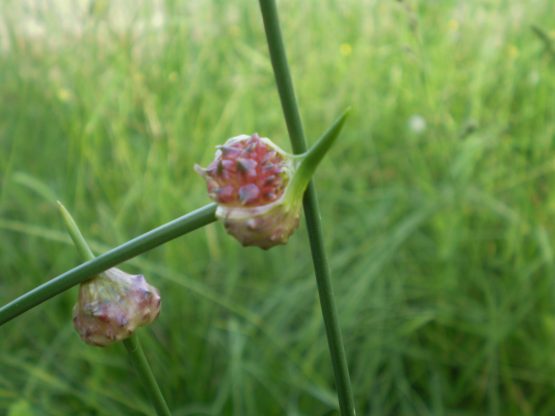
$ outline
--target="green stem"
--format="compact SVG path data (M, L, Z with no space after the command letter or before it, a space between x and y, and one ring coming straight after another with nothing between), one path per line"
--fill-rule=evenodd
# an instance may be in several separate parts
M146 385L149 394L158 414L159 415L170 416L171 413L167 405L157 382L155 378L136 334L135 335L123 341L135 368Z
M352 416L356 414L354 401L348 367L338 320L332 286L330 269L324 248L324 243L317 197L314 186L310 184L307 189L303 201L307 226L321 305L334 372L341 414L345 416ZM294 153L303 153L307 148L300 114L297 103L282 38L277 8L274 0L259 0L271 59L275 75L276 82L291 142Z
M137 334L136 333L123 341L135 368L139 374L141 379L145 384L152 402L159 416L171 416L171 413L158 384L142 348ZM76 247L84 260L93 260L95 257L93 253L73 218L61 202L57 201L61 213L68 231Z
M94 254L90 248L76 223L71 215L60 201L57 201L58 206L61 214L65 222L66 228L70 236L81 256L83 261L87 261L92 260L95 258Z
M215 216L216 204L211 203L154 229L110 250L94 259L84 263L66 272L39 286L0 308L0 325L5 323L43 302L84 281L116 265L187 233L191 232L216 220Z

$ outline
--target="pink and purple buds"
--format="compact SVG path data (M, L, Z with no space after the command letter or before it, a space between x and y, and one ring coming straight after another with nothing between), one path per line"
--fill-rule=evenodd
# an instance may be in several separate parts
M73 310L73 324L80 336L86 343L97 346L106 346L110 344L130 337L137 327L149 324L159 315L161 302L158 290L147 283L143 275L132 275L124 272L117 268L112 268L80 284L78 300ZM78 251L85 260L94 260L94 255L84 238L69 211L58 200L58 206L68 232Z
M292 212L284 201L286 190L294 172L294 166L292 158L268 139L255 135L242 135L229 139L224 145L218 146L214 161L205 170L197 165L194 169L206 179L209 196L218 204L216 215L223 220L227 231L234 236L245 246L256 246L266 249L278 244L284 244L298 225L299 209Z
M112 268L98 276L80 285L78 301L73 310L73 324L82 339L89 344L97 346L105 346L130 337L137 327L149 324L159 315L161 302L158 290L147 283L143 275L131 275L116 268Z
M345 112L309 151L301 155L295 156L286 153L268 139L256 135L242 135L229 139L224 145L218 146L214 161L205 169L195 164L195 170L206 180L209 195L218 205L216 216L223 221L226 230L245 246L257 246L264 249L268 249L276 245L285 244L292 233L298 227L303 195L316 168L337 137L346 117Z
M281 197L290 179L292 165L286 154L269 140L254 134L252 136L242 135L229 139L224 145L218 146L215 159L205 170L196 165L195 170L206 179L210 197L219 204L231 207L256 207L266 205L275 201Z

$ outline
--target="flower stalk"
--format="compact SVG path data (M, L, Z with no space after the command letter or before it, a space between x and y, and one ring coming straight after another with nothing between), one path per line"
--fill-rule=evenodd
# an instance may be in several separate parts
M123 340L124 345L135 368L148 391L151 401L159 416L170 416L171 413L158 384L148 361L144 353L137 334L136 333ZM77 249L84 260L93 260L95 257L73 218L64 206L58 201L59 210L63 218L68 232ZM93 279L101 279L104 278L100 276Z
M317 197L314 186L309 184L303 200L304 209L321 306L335 378L340 410L343 416L354 416L356 412L346 356L336 310L335 300L331 283L331 274L324 246L324 242ZM302 124L282 38L278 13L275 0L259 0L269 51L279 95L293 150L297 154L306 152L307 147Z
M216 204L209 204L154 229L120 245L99 256L65 272L24 294L0 308L0 326L49 299L94 276L110 268L174 239L211 223L215 221Z

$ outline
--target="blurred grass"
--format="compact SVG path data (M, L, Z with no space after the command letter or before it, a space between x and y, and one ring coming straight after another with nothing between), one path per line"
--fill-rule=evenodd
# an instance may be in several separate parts
M356 0L311 2L280 1L284 32L308 135L314 140L347 104L356 110L336 147L317 173L325 229L359 415L552 415L555 411L555 357L555 293L553 259L555 200L550 191L555 169L555 65L546 43L531 27L538 27L555 43L555 22L550 1L398 1ZM287 139L256 2L245 1L84 3L70 17L56 7L30 7L27 2L3 0L0 11L0 304L79 263L57 216L54 198L60 198L72 211L95 251L102 251L208 202L202 181L192 171L193 163L208 163L215 145L236 134L259 131L287 149ZM214 224L126 264L128 271L142 270L161 290L164 300L162 315L151 329L142 331L145 348L175 415L333 415L336 398L304 228L287 245L267 252L242 248ZM74 289L0 328L0 413L16 415L84 415L149 414L150 406L140 383L132 379L122 346L98 350L85 346L71 328L70 313L77 293Z

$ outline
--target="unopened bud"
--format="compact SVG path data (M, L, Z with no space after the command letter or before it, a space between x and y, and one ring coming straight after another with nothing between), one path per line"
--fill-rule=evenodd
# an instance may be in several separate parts
M80 285L78 301L73 310L73 323L81 338L87 343L98 346L105 346L129 337L137 327L151 323L159 314L161 301L158 290L154 287L148 284L143 275L132 275L115 268L111 268L98 276Z

